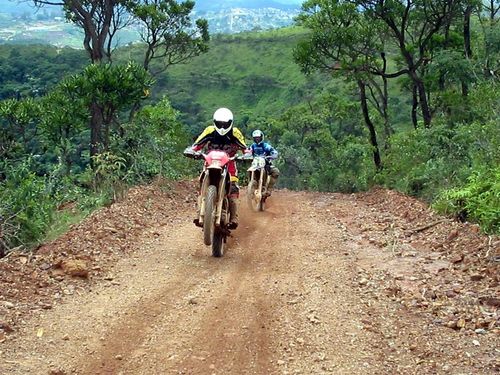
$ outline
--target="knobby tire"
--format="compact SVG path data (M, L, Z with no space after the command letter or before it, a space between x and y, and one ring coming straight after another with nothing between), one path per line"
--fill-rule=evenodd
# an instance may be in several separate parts
M212 245L212 241L214 236L215 228L216 204L217 192L217 188L213 185L209 185L206 192L205 205L205 210L204 214L203 227L204 243L208 246Z
M215 257L219 257L223 256L224 250L224 243L225 237L221 230L220 229L216 229L214 233L214 235L212 245L212 255Z

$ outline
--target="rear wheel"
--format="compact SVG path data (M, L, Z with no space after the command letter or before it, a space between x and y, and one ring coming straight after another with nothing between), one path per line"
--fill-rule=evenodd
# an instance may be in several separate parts
M214 237L215 227L216 205L217 189L214 185L210 185L207 189L205 199L205 206L203 224L203 229L204 241L205 245L210 246Z

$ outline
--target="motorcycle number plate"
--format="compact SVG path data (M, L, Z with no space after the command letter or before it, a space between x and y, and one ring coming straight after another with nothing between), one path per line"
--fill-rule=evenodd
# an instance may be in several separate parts
M265 159L261 157L255 157L252 163L252 167L257 168L264 168L266 163Z

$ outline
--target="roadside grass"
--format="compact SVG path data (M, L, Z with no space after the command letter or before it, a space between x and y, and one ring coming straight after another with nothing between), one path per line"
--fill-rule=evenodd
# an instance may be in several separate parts
M53 217L53 221L46 234L44 239L42 243L46 242L50 242L56 239L66 233L70 229L72 225L80 223L84 219L93 211L91 210L78 208L75 204L69 204L55 212Z

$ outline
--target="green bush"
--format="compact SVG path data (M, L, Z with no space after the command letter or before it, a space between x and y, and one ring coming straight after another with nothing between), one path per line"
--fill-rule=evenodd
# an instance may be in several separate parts
M124 136L113 140L112 147L116 154L122 156L126 162L126 173L125 178L128 183L138 183L147 182L158 175L169 178L178 178L189 175L191 165L181 153L184 148L192 144L187 131L177 118L178 114L171 106L169 101L165 98L155 105L148 105L138 112L132 122L123 125Z
M478 222L485 232L500 233L500 165L495 168L491 169L483 169L475 171L468 179L466 184L458 188L443 191L432 206L437 210L446 214L452 214L463 220L470 220Z
M484 123L462 124L452 128L445 124L437 123L430 128L414 130L394 135L391 140L391 147L385 158L385 168L377 177L377 182L406 193L431 201L437 197L441 191L454 188L463 185L474 171L486 165L496 165L500 159L500 127L498 121L491 121Z
M31 161L29 160L17 166L10 166L6 168L6 174L7 178L0 185L0 230L2 240L7 248L11 248L21 245L29 247L37 244L43 237L51 223L55 209L55 203L51 198L47 191L46 184L46 178L36 176L30 169Z

